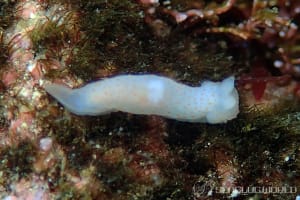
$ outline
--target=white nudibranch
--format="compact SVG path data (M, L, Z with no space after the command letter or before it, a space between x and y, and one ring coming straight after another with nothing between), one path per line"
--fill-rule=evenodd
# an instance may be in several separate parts
M152 115L157 115L182 121L193 122L224 123L236 117L239 111L239 97L237 91L234 86L234 77L230 77L219 82L204 81L200 87L193 87L179 83L171 79L155 75L121 75L94 82L77 89L71 89L62 85L51 83L44 84L44 88L55 98L70 111L78 115L101 115L116 111L121 111L135 114Z

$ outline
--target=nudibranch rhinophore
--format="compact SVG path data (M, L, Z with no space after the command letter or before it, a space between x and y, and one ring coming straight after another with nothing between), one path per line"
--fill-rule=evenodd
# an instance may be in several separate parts
M234 77L229 77L220 82L204 81L200 87L193 87L179 83L171 79L155 75L121 75L94 82L77 89L71 89L62 85L51 83L45 83L44 88L49 93L70 111L78 115L101 115L116 111L121 111L134 114L153 115L157 115L188 122L207 122L212 124L219 123L224 123L236 117L239 112L239 97L237 91L234 86Z

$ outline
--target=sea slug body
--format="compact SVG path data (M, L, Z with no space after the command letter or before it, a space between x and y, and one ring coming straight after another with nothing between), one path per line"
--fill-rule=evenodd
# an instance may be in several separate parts
M171 79L155 75L120 75L114 77L94 82L77 89L71 89L62 85L47 82L44 86L45 90L55 98L70 111L78 115L101 115L116 111L121 111L135 114L152 115L157 115L188 122L224 123L236 117L239 111L239 99L237 91L234 86L234 77L227 78L220 82L204 81L200 87L193 87L179 83Z

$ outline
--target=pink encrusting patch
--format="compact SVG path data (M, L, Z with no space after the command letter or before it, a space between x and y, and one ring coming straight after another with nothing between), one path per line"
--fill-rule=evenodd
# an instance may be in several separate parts
M27 20L34 17L37 13L39 11L40 7L35 1L30 1L22 0L17 7L19 7L19 10L17 12L17 16L23 18L25 20Z
M9 87L11 84L15 83L16 79L17 81L18 76L17 72L14 70L10 70L5 72L2 74L2 81L5 86L5 87Z
M28 35L24 34L27 32L17 32L17 33L13 35L10 41L11 44L13 44L12 49L21 49L28 50L32 49L33 45L32 41L31 40L28 36Z
M53 199L53 198L50 193L49 188L47 181L44 180L36 175L31 175L31 176L27 178L28 179L23 178L17 182L15 182L11 183L11 191L9 195L5 196L4 200L48 200Z
M159 1L157 0L139 0L140 3L145 4L152 4L159 3Z
M28 139L33 139L32 133L30 130L31 127L34 119L34 114L31 112L21 112L16 119L11 121L10 127L9 130L11 134L12 137L18 135L19 138L23 139L27 138Z

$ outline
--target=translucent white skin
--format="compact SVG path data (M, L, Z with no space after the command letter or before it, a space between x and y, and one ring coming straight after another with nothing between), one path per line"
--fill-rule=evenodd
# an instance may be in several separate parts
M234 77L230 77L220 82L204 81L200 87L193 87L179 83L171 79L155 75L120 75L113 77L98 81L88 84L82 88L72 89L62 85L49 83L44 85L45 90L49 93L70 111L78 115L101 115L116 111L121 111L134 114L153 115L157 115L182 121L193 122L224 123L236 117L239 111L239 99L237 91L234 87Z

